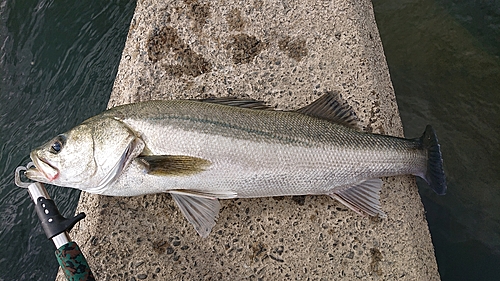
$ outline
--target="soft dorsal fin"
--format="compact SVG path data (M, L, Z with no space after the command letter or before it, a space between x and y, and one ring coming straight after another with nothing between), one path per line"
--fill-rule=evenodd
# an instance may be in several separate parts
M211 164L208 160L200 158L190 156L180 155L147 155L143 156L138 156L136 160L140 162L144 167L148 174L163 176L182 176L195 174L204 171Z
M352 128L358 129L358 120L354 112L350 106L346 103L340 100L338 93L334 92L328 92L316 100L312 103L304 107L297 110L296 112L317 118L324 119L333 123L340 124Z
M268 110L273 110L273 108L268 106L264 102L252 99L240 99L232 97L211 97L213 98L201 99L196 99L192 101L197 101L211 103L219 104L238 107L251 109Z

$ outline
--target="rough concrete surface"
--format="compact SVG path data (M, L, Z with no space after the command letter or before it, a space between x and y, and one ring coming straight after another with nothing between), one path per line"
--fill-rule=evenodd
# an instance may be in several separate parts
M387 219L370 218L358 215L327 196L317 196L222 200L222 207L218 221L208 238L202 239L183 216L168 194L160 194L130 198L113 198L82 193L78 209L88 216L73 229L72 238L80 244L98 280L375 280L438 280L439 276L424 210L412 176L385 178L381 198L382 208L389 215ZM234 96L263 100L279 109L296 109L313 101L325 91L338 91L356 112L364 129L371 132L402 136L402 126L371 4L369 0L341 1L204 1L200 0L166 1L138 1L108 107L151 99L198 98L213 96ZM64 280L60 273L57 280Z

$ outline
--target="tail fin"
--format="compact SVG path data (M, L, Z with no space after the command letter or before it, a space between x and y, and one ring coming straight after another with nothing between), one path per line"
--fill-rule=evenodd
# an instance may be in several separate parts
M427 150L428 157L427 162L427 170L425 174L424 179L430 186L438 195L442 195L446 194L447 187L446 180L443 168L443 161L439 143L435 132L433 128L428 124L424 133L420 139L421 144L423 149Z

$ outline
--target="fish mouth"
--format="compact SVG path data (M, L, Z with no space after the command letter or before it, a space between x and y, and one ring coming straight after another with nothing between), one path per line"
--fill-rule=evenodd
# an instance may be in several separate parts
M30 179L34 181L49 183L56 179L59 175L59 170L52 165L46 160L40 158L36 155L35 151L30 152L30 157L34 163L35 167L29 168L26 172L26 176Z

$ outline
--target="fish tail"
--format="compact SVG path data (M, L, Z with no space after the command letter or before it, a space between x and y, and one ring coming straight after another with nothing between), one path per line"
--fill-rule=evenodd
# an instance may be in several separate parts
M447 187L446 180L443 168L443 161L439 143L434 129L428 124L422 136L419 140L423 149L427 151L427 169L422 177L438 195L442 195L446 194Z

